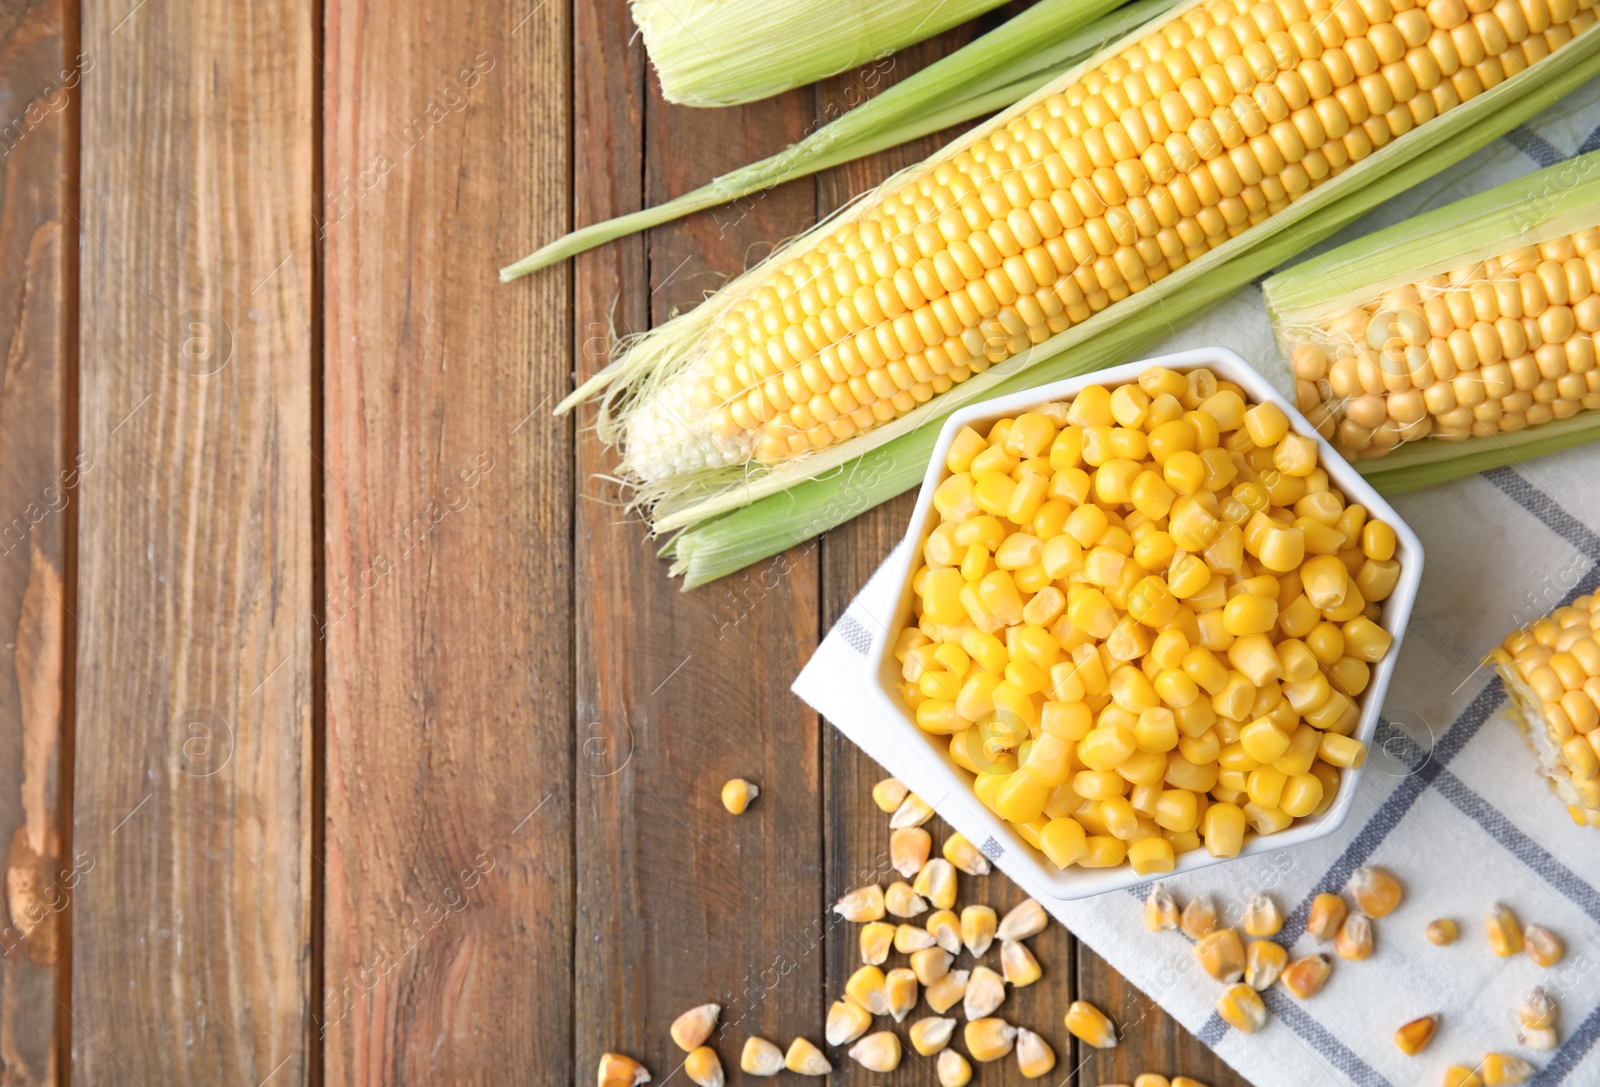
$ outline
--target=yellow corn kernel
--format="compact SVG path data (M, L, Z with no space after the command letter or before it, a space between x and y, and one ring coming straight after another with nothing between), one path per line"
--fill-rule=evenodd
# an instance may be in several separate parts
M684 1063L684 1070L689 1079L699 1087L724 1087L725 1075L720 1060L714 1050L707 1046L701 1046L690 1052Z
M1041 974L1040 966L1035 958L1025 945L1015 940L1003 940L1001 947L1001 960L1003 976L1006 981L1018 988L1025 987L1037 981Z
M904 876L911 877L921 871L931 850L931 835L919 826L892 831L890 841L890 853L891 865Z
M1185 905L1181 914L1180 927L1184 934L1197 941L1218 930L1218 917L1214 898L1208 893L1202 893Z
M877 966L868 964L858 968L846 982L845 993L848 998L869 1013L874 1015L888 1014L888 1002L885 990L886 973Z
M1528 957L1541 967L1550 967L1559 962L1564 956L1564 944L1556 934L1543 927L1530 925L1523 930L1524 949Z
M1302 818L1313 815L1323 799L1324 789L1321 779L1310 773L1293 774L1287 779L1278 805L1285 814L1294 818Z
M1384 869L1370 866L1364 866L1357 869L1350 877L1348 888L1358 907L1371 918L1380 918L1386 916L1398 906L1402 897L1402 888L1394 876Z
M974 905L963 908L960 917L960 925L963 944L974 957L981 957L989 947L995 937L997 925L995 912L991 907Z
M1376 663L1385 657L1393 643L1393 636L1381 627L1367 618L1359 616L1343 624L1342 631L1345 637L1346 654L1368 663Z
M1194 946L1194 953L1202 968L1215 979L1227 983L1237 982L1242 976L1245 968L1245 950L1237 932L1230 928L1215 931L1204 936Z
M1306 924L1306 932L1317 940L1326 942L1334 939L1344 922L1347 915L1347 908L1342 898L1337 895L1329 893L1322 893L1315 896L1312 902Z
M1399 1027L1394 1034L1395 1045L1407 1056L1414 1056L1423 1050L1431 1040L1437 1028L1439 1017L1435 1015L1428 1015L1413 1020Z
M785 1055L785 1066L788 1070L805 1075L818 1076L830 1074L834 1070L826 1057L813 1043L802 1037L794 1039Z
M1331 960L1325 955L1317 954L1302 958L1286 967L1280 977L1281 982L1296 997L1303 1000L1311 998L1321 991L1331 973Z
M1488 1053L1477 1067L1485 1087L1507 1087L1525 1082L1532 1077L1535 1069L1529 1062L1517 1056L1495 1053Z
M597 1071L597 1087L634 1087L650 1081L651 1077L649 1072L641 1063L621 1054L606 1052L600 1059Z
M1358 769L1364 764L1367 754L1366 744L1351 737L1325 731L1320 742L1318 753L1321 759L1333 766L1348 769Z
M1177 929L1179 922L1179 911L1175 900L1169 891L1158 881L1151 888L1147 896L1144 908L1145 923L1151 932Z
M1490 949L1496 956L1507 957L1516 954L1524 949L1524 936L1520 925L1514 914L1503 904L1496 903L1492 905L1486 915L1485 922Z
M1047 1075L1056 1065L1056 1056L1052 1048L1037 1034L1031 1031L1019 1028L1016 1040L1016 1047L1019 1069L1024 1078L1035 1079Z
M686 1052L691 1052L701 1047L711 1035L721 1009L718 1004L705 1004L691 1009L678 1017L671 1026L670 1033L675 1043Z
M1220 1017L1231 1026L1247 1034L1255 1033L1265 1026L1267 1015L1266 1008L1256 990L1245 984L1239 983L1230 986L1217 1001L1217 1011Z
M1173 843L1159 837L1147 836L1133 841L1128 847L1126 860L1138 875L1147 875L1171 872L1175 868L1176 859Z
M1446 1068L1444 1074L1442 1082L1444 1087L1484 1087L1483 1081L1475 1070L1463 1066L1451 1065Z
M1278 979L1288 963L1286 948L1272 940L1256 939L1251 942L1246 952L1243 981L1258 991L1265 991Z
M879 1031L865 1037L848 1049L848 1055L868 1070L878 1072L891 1072L898 1067L902 1054L902 1046L897 1036L891 1031Z
M924 989L924 996L930 1008L937 1013L942 1014L963 1000L965 996L971 973L965 970L953 970Z
M1060 868L1066 868L1082 859L1090 851L1086 833L1079 821L1067 816L1050 819L1039 835L1039 848L1053 864Z
M1352 912L1347 914L1334 940L1335 952L1342 958L1354 961L1366 960L1373 953L1374 930L1370 920L1364 913Z
M1238 855L1243 843L1246 826L1244 811L1235 804L1218 801L1209 805L1204 815L1202 837L1207 850L1213 857L1233 857Z
M740 1064L741 1070L750 1075L766 1077L775 1075L784 1068L784 1054L774 1043L758 1036L751 1036L742 1048Z
M1261 687L1282 677L1282 665L1269 638L1264 634L1249 634L1236 638L1226 647L1230 665L1255 687Z
M927 911L928 906L925 900L915 892L910 885L902 881L894 881L884 892L884 908L889 915L907 919L917 916Z
M1256 937L1266 937L1275 935L1282 930L1283 919L1279 908L1275 900L1266 894L1257 894L1247 905L1243 920L1243 926L1247 934Z
M1438 919L1429 923L1425 931L1425 935L1429 942L1437 946L1446 946L1451 944L1457 939L1457 927L1455 921L1448 919Z
M903 1021L906 1015L915 1007L918 996L918 977L910 968L895 968L885 974L883 993L887 1011L897 1023ZM942 956L948 955L940 949L934 949Z
M1546 1051L1555 1049L1558 1043L1557 1029L1559 1016L1558 1005L1543 987L1534 987L1514 1009L1514 1020L1516 1024L1516 1037L1519 1044L1529 1048Z
M965 1017L970 1021L990 1015L1002 1004L1005 998L1004 980L1000 974L986 966L978 965L971 970L963 996L963 1009Z
M972 875L985 875L991 871L991 865L987 857L963 835L958 832L954 832L946 839L941 852L959 871Z
M909 956L910 969L919 983L925 986L934 984L948 974L953 958L952 954L940 947L934 946L912 952Z
M892 814L906 798L909 790L898 778L890 777L880 781L873 786L872 797L877 807L887 814Z
M862 962L869 965L881 965L887 958L896 935L896 926L882 921L872 921L862 926L859 939Z
M726 810L733 814L742 814L751 802L759 796L760 790L758 786L743 779L735 778L725 783L721 791L721 800Z
M1026 939L1042 931L1048 924L1048 914L1036 900L1029 898L1012 909L1000 920L995 934L1001 941Z
M1167 1077L1152 1073L1144 1073L1135 1078L1132 1087L1174 1087L1175 1081L1169 1081ZM1188 1080L1187 1084L1195 1084L1194 1080Z
M914 1049L921 1055L930 1056L944 1049L953 1035L956 1022L955 1018L925 1017L912 1024L908 1031L909 1038Z
M945 1048L939 1055L937 1063L937 1076L941 1087L967 1087L971 1080L972 1074L970 1063L959 1053L953 1049Z
M929 860L918 873L913 884L913 891L925 899L937 909L949 909L954 905L957 892L957 878L954 866L943 857Z
M997 1018L986 1017L966 1023L963 1034L966 1048L973 1060L985 1063L1000 1059L1011 1052L1018 1032L1017 1028Z
M885 898L883 890L878 884L852 890L840 898L834 907L834 911L844 920L854 922L865 922L881 920L885 913Z
M1260 717L1247 725L1240 731L1240 741L1246 754L1260 764L1271 764L1289 750L1290 738L1269 717Z
M1066 1028L1070 1034L1091 1046L1102 1049L1115 1047L1118 1040L1116 1030L1108 1017L1092 1004L1081 1000L1071 1002L1064 1021Z
M914 925L902 923L896 927L893 939L894 950L902 954L910 954L917 951L936 946L937 942L931 933L924 928Z
M926 802L914 794L909 794L891 816L890 825L891 830L920 826L931 818L933 810Z

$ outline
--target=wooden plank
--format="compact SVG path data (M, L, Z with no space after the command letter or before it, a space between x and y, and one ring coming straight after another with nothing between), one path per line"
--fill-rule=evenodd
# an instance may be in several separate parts
M574 1050L583 1076L607 1049L643 1059L659 1083L670 1078L684 1060L667 1033L673 1018L691 1006L714 1001L725 1008L713 1044L733 1082L745 1038L757 1033L785 1047L797 1033L822 1043L817 1005L825 924L820 889L820 810L816 718L786 690L817 636L815 552L800 549L686 596L668 579L637 519L620 514L615 490L594 477L612 471L615 455L587 437L580 442L577 556L577 720L586 751L577 775L579 876ZM661 104L622 0L578 5L576 54L605 57L577 93L576 220L582 224L670 197L732 167L781 148L810 118L810 95L802 91L740 109L696 111ZM585 376L597 367L611 314L623 333L661 322L763 251L758 244L801 230L811 219L810 183L699 216L588 254L578 260L576 367ZM763 793L743 816L726 813L718 797L723 781L738 775L758 783Z
M85 6L83 33L82 162L80 249L81 447L94 463L79 484L74 850L92 863L74 898L71 1031L74 1078L83 1083L294 1083L308 1076L309 831L313 653L311 512L312 114L311 2L180 0L169 4Z
M494 274L526 239L567 221L570 57L568 5L515 0L450 9L419 2L369 6L343 0L327 3L325 46L325 497L328 554L326 884L322 1013L326 1084L569 1083L572 901L570 666L571 427L548 410L568 383L559 361L570 342L569 273L562 269L508 288Z
M80 67L67 53L60 1L0 12L0 98L12 116L0 118L0 309L7 316L0 328L0 531L0 628L7 632L0 661L0 840L6 844L3 894L0 898L0 1081L31 1087L59 1082L57 976L67 957L65 914L79 880L61 833L61 745L64 720L66 585L63 548L77 466L70 466L65 452L72 336L73 258L65 201L74 200L71 158Z

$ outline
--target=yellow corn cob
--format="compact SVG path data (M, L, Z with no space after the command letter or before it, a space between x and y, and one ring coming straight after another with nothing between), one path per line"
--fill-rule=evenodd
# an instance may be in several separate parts
M1065 1028L1075 1037L1096 1048L1114 1048L1117 1044L1117 1036L1115 1028L1107 1016L1096 1007L1084 1001L1072 1001L1065 1016Z
M1563 47L1594 20L1573 3L1526 0L1501 16L1451 0L1398 10L1388 4L1318 6L1299 0L1216 0L1186 6L1001 126L897 180L805 245L786 251L725 301L685 367L627 420L627 467L646 481L755 459L769 464L832 445L904 415L944 391L1149 285L1271 216L1379 149Z
M751 1075L766 1077L775 1075L784 1068L784 1054L773 1042L757 1036L752 1036L746 1042L742 1050L740 1066L742 1071Z
M964 1039L967 1050L973 1059L982 1062L989 1062L1000 1059L1011 1051L1018 1032L1017 1028L997 1018L983 1018L967 1023L964 1029Z
M624 1055L609 1052L602 1055L597 1070L597 1087L634 1087L650 1081L651 1076L648 1070L640 1063Z
M1397 1047L1408 1056L1414 1056L1427 1046L1436 1031L1439 1019L1438 1015L1429 1015L1411 1021L1399 1027L1393 1036Z
M1600 827L1600 594L1583 597L1512 634L1490 656L1511 695L1516 718L1539 759L1544 774L1577 823Z
M701 1046L690 1052L685 1061L684 1070L689 1079L700 1087L724 1087L725 1075L718 1055L708 1046Z
M898 1067L902 1054L902 1046L897 1036L892 1031L879 1031L860 1040L848 1051L848 1055L870 1071L887 1073Z
M930 1056L944 1049L953 1035L956 1022L954 1018L927 1017L919 1020L911 1025L908 1032L913 1047L920 1055Z

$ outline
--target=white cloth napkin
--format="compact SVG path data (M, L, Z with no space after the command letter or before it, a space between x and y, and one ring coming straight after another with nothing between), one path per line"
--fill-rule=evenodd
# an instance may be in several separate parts
M1478 661L1510 631L1600 585L1600 448L1591 446L1512 466L1398 498L1395 507L1421 538L1427 558L1423 583L1385 706L1385 717L1348 820L1337 833L1314 843L1168 880L1181 901L1206 890L1237 912L1257 890L1273 894L1285 912L1292 958L1322 949L1302 933L1307 904L1314 893L1342 890L1352 870L1370 862L1399 876L1407 892L1400 910L1376 923L1378 951L1365 963L1336 962L1324 992L1304 1004L1277 987L1266 994L1271 1024L1253 1037L1229 1029L1213 1010L1222 987L1198 969L1185 937L1145 931L1141 905L1149 885L1077 902L1055 901L995 847L997 865L1142 991L1259 1087L1438 1084L1447 1064L1476 1065L1489 1050L1521 1055L1540 1067L1534 1085L1600 1085L1600 830L1577 827L1536 776L1534 757L1508 717L1502 684ZM867 699L866 651L893 608L896 590L881 568L831 631L793 685L795 693L937 808L940 794L921 756L897 742ZM1404 195L1351 229L1352 237L1600 146L1600 86L1592 85L1461 165ZM1230 346L1269 373L1280 366L1257 289L1251 286L1176 333L1151 355L1211 344ZM1497 960L1486 947L1482 915L1496 900L1565 938L1567 958L1545 971L1524 956ZM1551 1054L1518 1049L1509 1009L1536 983L1561 1003L1560 1048ZM1397 1026L1430 1012L1443 1015L1439 1032L1422 1055L1406 1058L1391 1041ZM1437 949L1423 938L1428 921L1453 918L1462 932L1456 945ZM1103 1009L1135 1031L1142 1006L1135 996L1128 1007Z

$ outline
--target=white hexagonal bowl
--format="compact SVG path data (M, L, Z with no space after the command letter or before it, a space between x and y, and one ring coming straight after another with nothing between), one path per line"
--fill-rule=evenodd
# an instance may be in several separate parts
M1288 416L1293 430L1318 441L1321 465L1344 495L1394 527L1401 570L1400 582L1383 607L1382 625L1395 637L1390 653L1374 668L1371 682L1360 698L1361 716L1354 736L1371 745L1420 579L1424 556L1417 536L1396 513L1273 386L1238 355L1224 348L1205 348L1115 367L972 405L953 413L946 421L930 461L902 548L897 549L891 574L902 587L892 622L876 637L867 663L869 687L886 724L902 733L906 776L936 776L942 795L935 806L941 816L976 844L993 840L1003 848L1007 867L1021 868L1059 899L1080 899L1120 889L1148 880L1125 865L1108 869L1058 869L978 800L972 789L973 775L952 761L943 738L921 732L899 691L900 667L893 655L895 633L909 623L913 603L910 579L917 566L924 535L938 520L932 506L933 492L944 477L946 453L956 434L967 424L981 428L1002 417L1013 416L1049 402L1070 398L1089 385L1116 385L1132 381L1148 366L1160 365L1182 372L1205 366L1244 389L1252 403L1273 402ZM1346 819L1363 771L1346 771L1334 804L1320 816L1296 821L1289 829L1269 837L1249 833L1239 857L1252 857L1322 838L1337 829ZM1174 873L1193 871L1224 862L1200 849L1180 855ZM893 759L886 768L898 773Z

